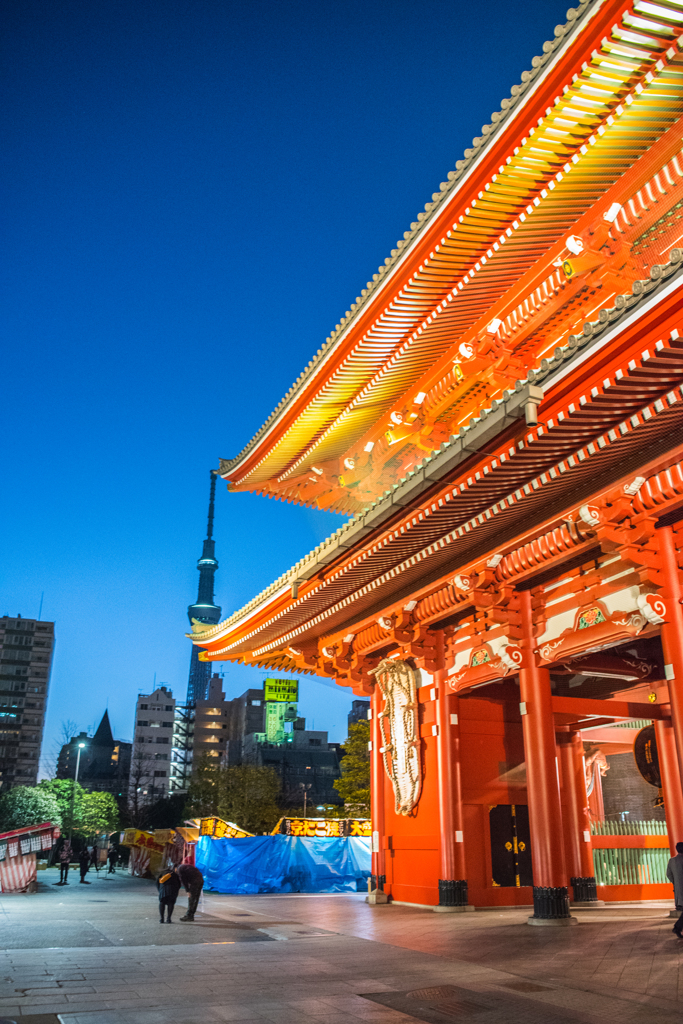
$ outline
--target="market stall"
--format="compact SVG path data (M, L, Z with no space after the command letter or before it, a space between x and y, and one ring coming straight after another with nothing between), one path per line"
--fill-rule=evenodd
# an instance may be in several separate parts
M51 850L60 833L60 829L47 821L38 825L26 827L0 834L0 891L4 893L29 891L36 882L36 854Z

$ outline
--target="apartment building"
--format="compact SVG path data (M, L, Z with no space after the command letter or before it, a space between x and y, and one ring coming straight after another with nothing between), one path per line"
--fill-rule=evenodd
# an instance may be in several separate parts
M54 646L54 622L6 616L0 617L0 787L5 790L18 785L35 785L37 781L43 734L47 698Z
M176 702L170 689L165 685L160 685L152 693L139 695L137 700L133 746L130 769L129 795L134 804L149 803L168 796L173 738L173 731Z

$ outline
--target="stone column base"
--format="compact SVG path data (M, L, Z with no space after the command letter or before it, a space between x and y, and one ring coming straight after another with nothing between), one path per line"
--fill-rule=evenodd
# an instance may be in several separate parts
M384 892L380 890L372 890L366 898L366 902L370 905L388 904L389 900L388 895Z
M605 906L605 901L601 900L592 900L590 901L574 901L570 902L570 909L599 909Z
M529 917L526 924L534 926L558 926L563 927L575 925L579 922L575 917L568 916L570 917L556 918L543 918Z
M446 909L464 907L468 906L468 885L467 880L449 880L439 879L438 883L439 897L439 908Z
M587 877L573 877L569 880L573 890L574 901L574 905L583 905L598 901L597 886L595 876L589 876Z
M551 925L564 925L577 922L575 918L571 918L569 910L568 890L566 886L554 887L547 887L533 886L533 897L534 915L527 920L529 924L544 926Z
M445 906L439 905L432 908L434 912L441 913L455 913L474 912L476 908L470 905L450 906Z

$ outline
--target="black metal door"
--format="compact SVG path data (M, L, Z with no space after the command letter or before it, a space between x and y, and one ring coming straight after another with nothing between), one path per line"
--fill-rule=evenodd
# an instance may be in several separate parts
M498 805L490 809L490 832L492 867L492 881L495 886L508 887L516 887L532 885L530 837L529 830L528 809L527 805Z

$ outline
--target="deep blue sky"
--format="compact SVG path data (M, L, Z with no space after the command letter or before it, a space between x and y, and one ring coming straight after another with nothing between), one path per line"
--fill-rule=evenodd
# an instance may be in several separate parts
M565 14L566 0L490 0L485 4L422 0L304 0L297 2L206 0L6 0L2 21L3 77L1 184L4 198L2 281L3 491L0 531L3 541L0 612L35 617L44 590L43 618L56 619L58 636L44 749L48 752L64 718L92 727L108 704L116 735L130 738L135 697L156 679L185 694L189 656L186 607L195 597L210 468L236 453L255 432L519 76ZM229 496L221 483L217 503L217 597L226 614L239 607L339 525L340 518L245 495ZM342 740L350 694L311 681L303 684L302 712ZM253 671L227 665L226 688L232 697L261 676Z

